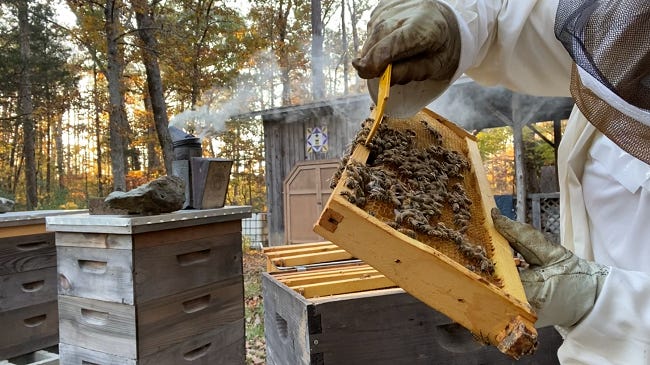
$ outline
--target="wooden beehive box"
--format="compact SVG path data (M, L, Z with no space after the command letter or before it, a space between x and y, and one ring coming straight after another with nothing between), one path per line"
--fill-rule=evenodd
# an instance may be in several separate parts
M526 299L509 244L494 229L489 212L495 205L485 174L474 136L425 108L411 119L385 118L377 134L368 146L356 141L342 174L313 230L375 268L410 294L459 323L484 341L496 346L503 352L515 358L534 351L538 339L534 325L536 317ZM410 193L402 193L400 202L427 201L426 219L421 219L422 204L408 210L397 205L395 193L372 200L367 186L374 189L368 181L378 184L381 179L363 177L371 166L384 171L383 177L392 177L391 187L383 187L384 191L398 185L400 190L414 188ZM432 198L431 191L440 192L433 204L419 196ZM357 141L365 141L366 127L358 136Z
M263 274L264 320L268 365L387 364L488 364L497 365L514 363L512 359L491 346L484 346L469 332L441 313L426 305L401 289L372 267L357 260L331 262L325 253L341 249L327 248L332 243L312 243L268 248L270 261L289 256L297 264L292 269L282 267ZM540 329L540 344L536 354L522 357L517 363L543 365L559 364L556 353L562 339L552 327ZM302 252L302 259L295 258L297 252ZM313 251L318 247L324 250L319 252ZM304 253L311 250L312 254Z
M294 245L274 246L263 248L267 263L266 268L267 272L292 271L298 270L302 268L327 265L333 262L348 262L354 259L352 255L331 242L326 241L320 242L313 242Z
M78 213L80 211L46 210L42 211L10 212L0 215L0 322L2 326L2 335L0 335L0 360L26 354L58 344L58 332L56 258L56 251L53 233L46 232L45 217L54 215Z
M59 281L58 294L61 362L67 364L105 363L134 364L243 364L245 359L241 219L250 216L250 207L227 207L218 209L181 211L153 216L80 215L48 219L48 230L55 231Z

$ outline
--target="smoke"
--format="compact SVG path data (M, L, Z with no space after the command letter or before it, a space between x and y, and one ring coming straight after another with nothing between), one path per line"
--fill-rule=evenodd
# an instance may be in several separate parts
M436 100L427 106L428 108L457 124L469 131L479 131L486 128L491 128L515 124L520 125L536 122L567 118L573 106L572 98L558 97L542 97L516 93L502 87L487 87L481 86L467 78L461 78Z
M499 121L497 116L493 116L493 111L486 112L486 107L489 108L492 104L501 105L505 104L510 95L507 91L501 92L497 92L486 88L482 90L472 81L466 78L462 78L428 106L428 108L457 124L469 131L493 127L506 125L506 120Z
M201 138L217 136L224 131L226 122L234 116L248 113L258 109L265 104L265 99L269 100L275 97L272 87L266 88L277 74L278 67L272 54L266 51L258 53L251 58L251 64L261 64L265 66L241 70L241 74L236 81L233 88L214 88L204 94L201 105L184 111L170 118L170 126L193 131L197 137Z
M244 113L248 111L252 92L248 89L238 89L229 100L219 101L211 101L194 109L186 110L174 116L170 120L170 126L174 126L186 130L190 129L195 131L196 137L202 138L217 135L225 130L225 123L234 115Z

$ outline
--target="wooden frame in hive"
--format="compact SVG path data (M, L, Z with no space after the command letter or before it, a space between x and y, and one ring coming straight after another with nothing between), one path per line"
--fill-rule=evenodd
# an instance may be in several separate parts
M502 352L516 358L534 351L537 343L537 333L534 327L536 317L527 301L509 244L493 227L490 211L495 205L485 174L475 137L456 125L431 111L425 109L412 118L401 120L387 118L384 122L397 128L417 126L434 129L442 135L443 147L463 155L471 164L462 182L468 194L472 198L470 227L465 234L484 247L494 266L494 272L487 274L471 270L460 254L453 249L453 244L422 235L412 238L387 224L377 209L369 211L352 204L345 195L351 190L345 184L347 168L344 172L314 227L314 231L372 266L406 291L426 304L443 313L469 330L479 339L496 346ZM366 164L371 151L360 142L352 152L348 164L357 163ZM420 145L426 145L427 141L422 130L413 129Z

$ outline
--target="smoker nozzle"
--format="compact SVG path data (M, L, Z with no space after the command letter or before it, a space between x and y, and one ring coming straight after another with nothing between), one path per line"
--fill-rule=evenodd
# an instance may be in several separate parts
M170 125L169 130L172 141L172 144L174 152L174 160L188 160L192 157L201 157L202 153L201 139L182 130Z

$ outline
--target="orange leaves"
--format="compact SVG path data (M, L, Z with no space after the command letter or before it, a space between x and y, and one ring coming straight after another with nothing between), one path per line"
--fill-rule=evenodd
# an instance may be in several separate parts
M128 191L135 188L148 182L150 178L145 175L144 171L140 170L135 171L129 171L126 177L126 185Z

